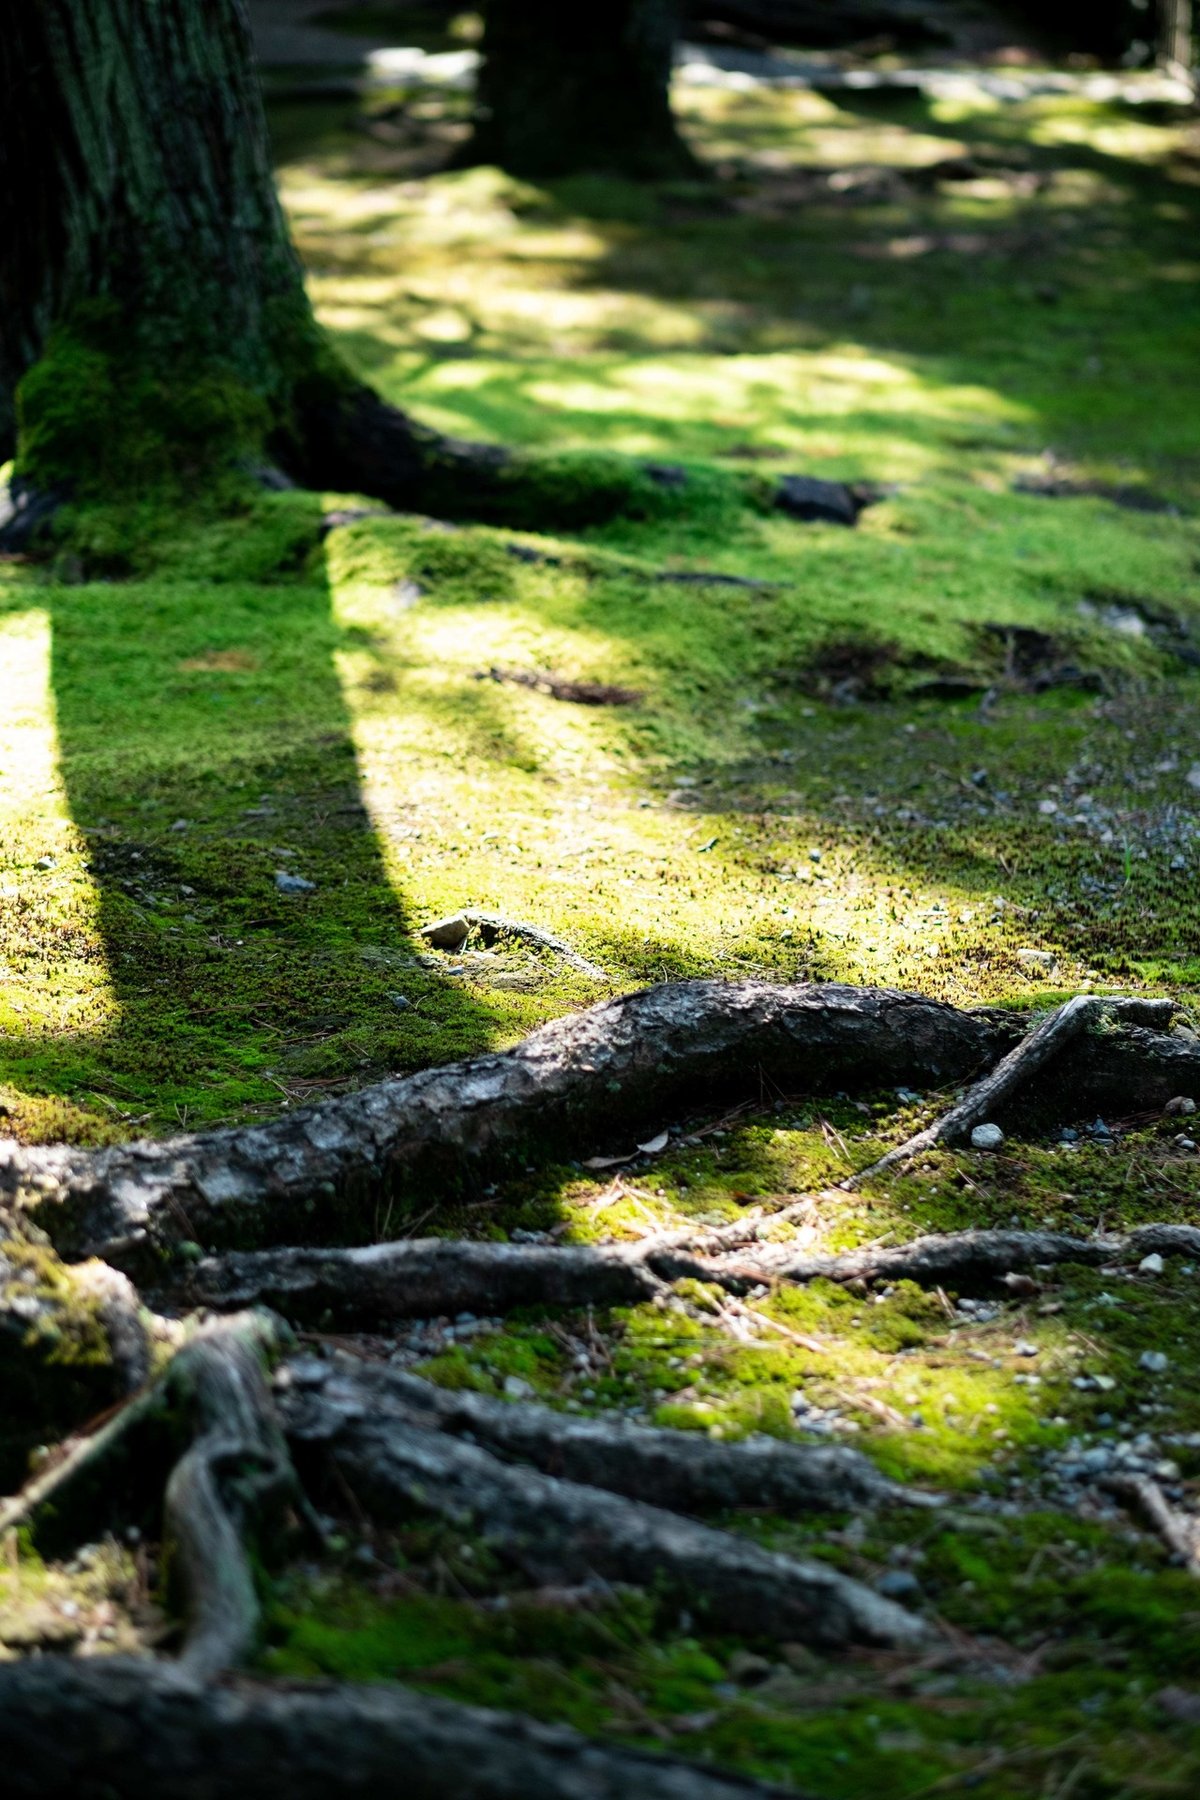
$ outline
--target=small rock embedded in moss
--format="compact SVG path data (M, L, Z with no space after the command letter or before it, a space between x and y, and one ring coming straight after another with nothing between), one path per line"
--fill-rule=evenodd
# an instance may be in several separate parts
M1156 1276L1162 1273L1164 1269L1163 1257L1155 1252L1144 1257L1138 1265L1138 1272L1142 1274Z
M1004 1140L1004 1135L1000 1127L993 1123L982 1123L971 1131L971 1144L973 1148L983 1150L994 1150L1000 1147Z
M1022 971L1028 978L1033 979L1042 976L1053 978L1060 972L1058 959L1053 953L1030 948L1020 948L1016 953L1016 959Z
M1190 1115L1196 1113L1196 1102L1193 1098L1186 1096L1177 1096L1169 1101L1164 1110L1166 1114L1171 1116L1182 1115Z
M429 943L437 948L451 950L459 949L466 941L470 931L469 921L461 915L453 915L437 921L422 930L420 935Z
M921 1583L911 1571L903 1569L894 1569L886 1572L876 1583L876 1591L884 1597L901 1602L912 1602L921 1596Z
M316 888L315 883L285 870L277 870L275 874L275 885L278 891L284 894L295 895L314 892Z
M1139 1358L1139 1366L1145 1371L1155 1374L1163 1373L1168 1367L1169 1360L1163 1352L1157 1351L1144 1351Z

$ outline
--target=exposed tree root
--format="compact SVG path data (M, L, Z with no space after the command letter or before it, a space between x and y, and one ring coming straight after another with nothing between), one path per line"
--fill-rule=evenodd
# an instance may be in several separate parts
M63 1255L102 1254L120 1267L141 1268L159 1246L186 1238L214 1244L285 1238L346 1231L346 1209L419 1178L461 1183L527 1154L532 1143L577 1154L613 1132L660 1121L681 1105L756 1093L765 1079L784 1087L879 1086L905 1081L946 1082L969 1077L1012 1045L1015 1023L1006 1015L967 1013L915 995L836 985L785 987L696 981L665 985L613 1000L545 1026L514 1049L399 1078L265 1124L94 1151L0 1145L0 1197L33 1208ZM1200 1094L1200 1046L1188 1038L1128 1025L1075 1037L1054 1063L1054 1079L1040 1084L1059 1108L1160 1106L1176 1094Z
M1070 1263L1098 1266L1134 1262L1151 1253L1200 1256L1200 1228L1165 1223L1144 1225L1123 1236L1082 1238L1053 1231L983 1230L919 1238L904 1245L851 1251L831 1256L798 1253L785 1245L757 1245L753 1261L736 1264L731 1258L724 1268L726 1280L746 1282L777 1280L802 1282L822 1277L838 1281L908 1279L924 1285L991 1283L1016 1270Z
M176 1436L184 1414L194 1436L167 1481L165 1521L188 1620L182 1652L173 1664L100 1658L84 1663L44 1657L0 1666L0 1714L5 1721L6 1792L18 1797L70 1793L92 1800L169 1794L192 1800L220 1793L369 1797L393 1785L398 1767L411 1800L469 1794L480 1800L737 1800L780 1791L671 1761L596 1745L573 1732L407 1692L403 1689L289 1688L217 1680L253 1648L260 1614L246 1538L269 1542L296 1491L292 1467L263 1376L263 1353L280 1341L279 1327L266 1315L244 1315L204 1328L175 1359L163 1378L21 1500L4 1523L75 1511L100 1482L145 1485L156 1460L142 1456L148 1434ZM771 1576L781 1589L780 1623L793 1625L819 1607L812 1633L821 1641L916 1642L926 1627L899 1608L820 1566L810 1569L654 1509L508 1467L486 1452L405 1423L404 1413L379 1411L374 1425L385 1449L379 1469L334 1382L319 1395L323 1420L312 1423L312 1390L305 1390L308 1422L294 1434L307 1445L330 1439L364 1491L382 1499L385 1511L411 1501L460 1517L485 1504L488 1532L521 1561L591 1577L594 1568L653 1581L721 1548L724 1562L693 1570L697 1591L750 1627L751 1605L773 1601ZM517 1517L521 1494L542 1502L534 1516ZM95 1516L79 1514L78 1531L95 1531ZM739 1578L756 1590L737 1602Z
M1200 1576L1200 1518L1177 1510L1170 1505L1158 1484L1149 1477L1126 1472L1107 1475L1101 1478L1100 1485L1136 1510L1194 1576Z
M1161 1031L1168 1028L1175 1008L1173 1001L1136 998L1111 998L1077 995L1048 1015L987 1074L970 1088L959 1102L928 1127L840 1185L849 1190L941 1143L955 1144L1007 1102L1013 1094L1071 1041L1104 1018Z
M1129 1263L1153 1252L1200 1257L1200 1227L1163 1223L1140 1226L1127 1235L1085 1238L1054 1231L982 1230L916 1238L906 1244L822 1254L774 1243L756 1244L753 1251L706 1258L676 1247L669 1238L590 1246L516 1245L419 1238L357 1249L286 1248L274 1251L228 1253L197 1264L180 1293L190 1304L225 1309L260 1304L275 1307L296 1320L347 1329L375 1329L405 1318L452 1316L460 1312L503 1315L528 1304L570 1307L634 1304L662 1296L670 1282L684 1278L713 1283L737 1295L774 1282L910 1280L925 1285L991 1285L1010 1272L1039 1265Z
M165 1490L165 1528L184 1591L188 1630L178 1668L197 1679L210 1678L242 1662L255 1646L261 1613L245 1542L277 1538L282 1514L297 1492L291 1462L264 1377L263 1349L279 1335L265 1322L252 1318L224 1322L205 1328L189 1348L183 1377L176 1366L173 1384L177 1391L184 1380L197 1430L191 1446L174 1465Z
M582 956L560 938L533 924L468 907L424 929L421 935L439 947L454 951L466 943L472 931L477 931L486 944L505 937L514 938L553 953L571 967L593 979L608 980L605 971Z
M329 1461L372 1515L387 1520L424 1510L476 1529L490 1546L536 1581L575 1582L597 1575L606 1581L666 1590L717 1628L837 1647L860 1643L905 1647L928 1641L927 1623L825 1564L792 1559L681 1516L596 1487L545 1475L503 1462L487 1449L411 1423L411 1410L388 1404L378 1389L370 1393L344 1375L332 1374L316 1385L292 1384L281 1407L292 1451L317 1450L301 1464L315 1473Z
M55 1537L94 1532L120 1516L142 1518L159 1496L178 1450L178 1418L188 1422L194 1441L182 1460L187 1463L173 1511L188 1532L193 1494L208 1517L200 1528L202 1536L217 1504L245 1531L271 1498L286 1488L287 1456L263 1376L264 1357L283 1346L288 1336L282 1322L260 1311L233 1316L204 1326L172 1359L161 1377L136 1395L96 1431L73 1442L65 1455L0 1507L0 1534L25 1521L40 1527L49 1519ZM226 1492L220 1474L227 1462L240 1477ZM207 1579L198 1563L197 1583Z
M633 1304L664 1292L664 1283L642 1257L640 1245L572 1246L514 1245L442 1239L411 1239L360 1248L323 1250L303 1247L257 1252L232 1252L200 1262L189 1274L180 1295L188 1303L226 1310L247 1304L272 1305L294 1321L355 1329L385 1326L403 1318L425 1318L471 1311L482 1314L505 1314L523 1306L544 1304L568 1307ZM687 1272L694 1273L700 1265L684 1260Z
M796 1444L761 1437L734 1444L717 1443L695 1432L649 1427L623 1421L573 1415L540 1404L501 1401L470 1391L451 1391L392 1367L341 1359L338 1377L359 1391L368 1409L377 1395L387 1406L407 1412L414 1420L466 1438L496 1453L573 1482L594 1486L683 1514L743 1507L769 1508L786 1515L803 1510L835 1511L862 1506L940 1504L940 1497L887 1480L863 1453L839 1446Z
M45 1657L0 1666L0 1707L5 1733L5 1792L15 1800L42 1800L70 1794L73 1800L213 1800L213 1796L255 1796L255 1800L371 1800L402 1792L405 1800L647 1800L804 1800L800 1794L659 1756L600 1745L567 1728L460 1704L400 1687L295 1683L277 1687L244 1679L195 1686L168 1669L117 1659L74 1661Z
M280 1372L278 1414L264 1379L264 1357L286 1334L267 1314L241 1314L200 1330L153 1385L0 1513L0 1528L24 1519L45 1539L89 1535L165 1493L166 1533L188 1625L175 1662L34 1660L0 1667L0 1698L13 1793L207 1797L216 1790L313 1797L375 1794L403 1766L406 1795L508 1800L750 1800L776 1791L667 1760L602 1747L569 1732L388 1688L276 1688L225 1674L250 1654L260 1620L251 1556L278 1540L289 1507L304 1508L291 1457L311 1481L338 1480L383 1521L425 1511L475 1531L534 1581L633 1583L671 1596L719 1629L830 1646L928 1644L931 1624L825 1564L797 1561L685 1515L751 1504L784 1511L939 1502L889 1482L852 1449L755 1441L740 1445L446 1392L388 1367L294 1360ZM133 1267L176 1238L277 1237L299 1220L432 1169L460 1179L540 1142L594 1143L618 1113L622 1132L710 1096L751 1093L766 1072L780 1085L963 1081L1013 1045L1015 1021L880 990L687 983L613 1001L545 1028L513 1051L406 1078L265 1126L100 1151L0 1149L0 1195L34 1209L72 1255L98 1245ZM826 1256L754 1238L819 1207L809 1195L773 1215L713 1231L664 1233L634 1244L566 1247L419 1240L354 1249L237 1250L190 1265L186 1298L225 1309L267 1299L291 1318L367 1326L458 1311L663 1301L671 1282L689 1276L740 1294L774 1281L910 1279L967 1286L1040 1264L1128 1262L1152 1251L1200 1256L1200 1227L1151 1224L1122 1237L1079 1238L1056 1232L978 1231ZM962 1133L1049 1064L1074 1113L1118 1096L1122 1110L1200 1091L1200 1049L1165 1032L1167 1003L1079 1001L1048 1018L941 1120L852 1182ZM1200 1526L1171 1510L1155 1483L1122 1488L1190 1567L1200 1567ZM137 1298L124 1286L108 1298L134 1319Z

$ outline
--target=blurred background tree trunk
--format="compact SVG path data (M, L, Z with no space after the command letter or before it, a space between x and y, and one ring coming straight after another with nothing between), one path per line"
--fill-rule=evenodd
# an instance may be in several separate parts
M492 162L517 175L538 178L586 172L614 173L635 178L657 178L695 174L699 166L679 134L671 111L669 94L673 48L682 20L680 0L591 0L586 4L563 4L563 0L488 0L473 137L459 161Z
M1193 61L1192 20L1192 0L1160 0L1158 43L1158 59L1165 67L1191 70Z

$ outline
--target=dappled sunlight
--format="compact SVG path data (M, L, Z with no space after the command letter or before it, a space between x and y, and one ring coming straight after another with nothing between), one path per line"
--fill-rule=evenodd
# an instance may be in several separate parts
M965 439L1003 438L1018 458L1066 441L1091 458L1169 457L1173 481L1185 478L1193 430L1179 369L1195 320L1180 313L1173 340L1163 337L1166 307L1178 310L1193 270L1145 234L1147 159L1165 164L1182 143L1181 130L1092 102L901 97L682 89L681 98L706 156L720 158L704 131L724 129L750 160L723 190L698 184L658 196L598 178L540 187L485 169L386 183L387 152L374 142L363 166L343 149L283 167L282 182L319 310L364 374L444 429L514 442L604 443L631 452L718 456L748 441L807 459L838 457L847 471L882 480L921 480L960 469Z
M48 611L38 607L0 617L0 1036L26 1041L108 1029L119 1016L104 939L98 927L99 891L88 860L86 840L71 815L62 767L51 671L51 626Z
M707 157L728 157L766 168L804 163L835 167L851 162L915 168L950 154L966 152L966 145L948 145L946 139L882 117L859 117L851 127L842 103L846 99L803 90L736 92L682 85L677 92L677 105L694 144ZM963 118L972 116L975 109L964 109Z

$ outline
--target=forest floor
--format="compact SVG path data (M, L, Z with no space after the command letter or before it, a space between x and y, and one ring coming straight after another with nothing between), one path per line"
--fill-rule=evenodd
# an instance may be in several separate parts
M953 1000L1044 1007L1079 989L1200 997L1199 463L1195 424L1200 136L1173 111L1084 101L686 89L683 121L715 180L651 191L593 179L536 187L488 171L428 172L461 131L462 95L379 93L362 102L277 110L280 185L320 314L348 359L386 395L458 436L869 483L878 497L851 531L713 503L553 538L411 518L369 518L319 534L331 497L268 492L237 521L182 524L163 548L103 579L103 559L0 567L0 1101L18 1139L91 1143L254 1117L519 1038L541 1021L648 982L693 974L893 984ZM730 1641L640 1595L530 1592L447 1526L372 1533L348 1504L328 1561L289 1568L272 1588L267 1668L406 1681L769 1776L823 1800L952 1792L1081 1800L1194 1793L1200 1777L1200 1587L1096 1482L1116 1470L1151 1473L1180 1504L1200 1493L1197 1269L1062 1270L996 1295L810 1285L732 1312L703 1294L685 1306L433 1322L339 1347L425 1369L443 1383L707 1431L854 1442L892 1474L962 1495L950 1513L725 1520L761 1541L826 1558L943 1621L936 1654L818 1660L801 1647ZM872 1096L776 1094L735 1115L665 1118L651 1154L621 1134L494 1189L388 1209L375 1231L583 1241L711 1220L836 1182L934 1112L937 1097L905 1090ZM1145 1219L1195 1220L1200 1158L1184 1117L1062 1118L991 1153L943 1150L818 1210L801 1241L834 1248L991 1223L1116 1229ZM109 1544L67 1566L17 1560L0 1578L0 1644L97 1648L158 1630L147 1558ZM518 938L431 949L420 928L466 906L538 925L606 971L596 980Z

